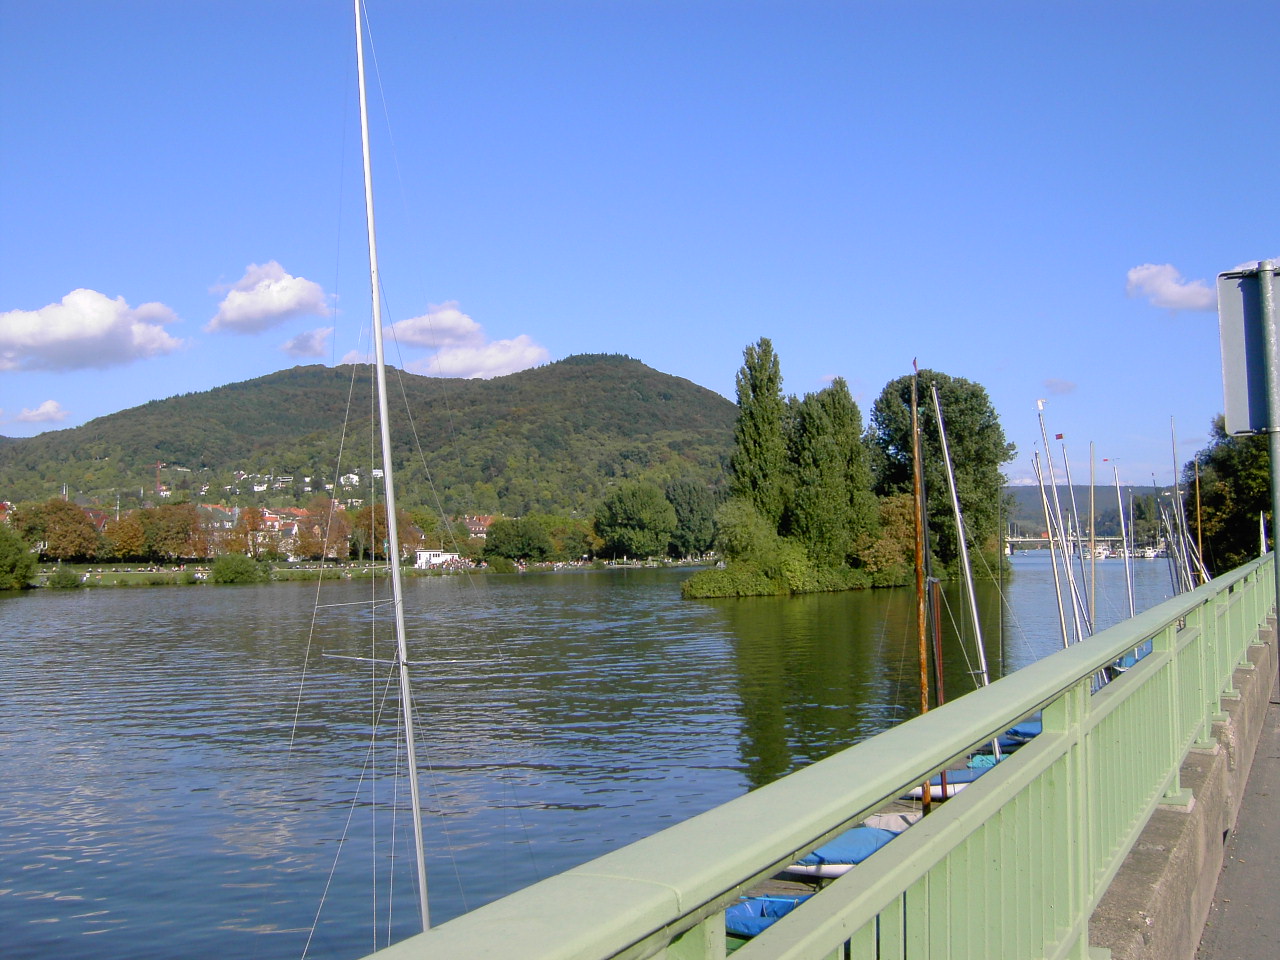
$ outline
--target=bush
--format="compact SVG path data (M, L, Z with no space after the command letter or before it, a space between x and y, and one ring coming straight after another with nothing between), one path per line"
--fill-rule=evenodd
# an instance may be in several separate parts
M249 556L233 554L217 558L213 563L210 574L210 582L217 584L241 584L262 582L268 579L268 569Z
M84 583L80 574L66 566L59 566L55 572L49 576L46 585L51 588L60 589L72 589L81 587Z
M495 555L486 558L487 568L491 573L514 573L518 571L516 565L512 560L502 556Z
M744 564L737 564L723 569L702 570L682 582L681 596L686 599L780 595L788 592L785 585L772 581L758 569Z

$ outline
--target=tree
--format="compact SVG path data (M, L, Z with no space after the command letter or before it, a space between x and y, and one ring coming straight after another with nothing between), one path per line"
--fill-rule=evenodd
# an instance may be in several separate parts
M108 521L104 530L104 551L109 558L118 559L142 558L145 554L146 540L143 525L135 515L129 514L117 520Z
M675 510L676 526L671 537L671 547L674 555L680 557L697 556L709 550L713 542L715 530L714 519L716 500L714 495L706 484L690 479L681 479L668 482L664 494Z
M344 508L325 495L316 495L311 498L306 508L307 516L299 520L298 554L313 559L346 559L350 549L350 529Z
M781 542L776 530L760 512L751 501L734 496L721 505L715 512L715 545L718 552L728 561L745 563L761 569L768 561L770 554L776 552Z
M209 539L201 521L198 509L192 503L173 503L142 511L137 515L144 531L147 555L157 560L166 560L207 557L209 553Z
M744 348L744 363L736 377L736 393L739 412L734 431L735 448L731 458L731 494L751 501L764 518L776 526L781 518L786 503L787 453L785 438L786 406L781 389L782 381L779 361L768 338L761 338L757 343Z
M927 524L934 554L945 564L958 557L955 521L951 506L937 422L929 386L937 385L963 518L973 547L994 553L999 545L1002 489L1005 481L1000 468L1014 458L1015 448L1006 439L998 417L984 388L975 382L929 370L919 370L919 416L923 455L923 470L928 498ZM883 497L912 490L912 444L910 411L911 375L896 379L886 386L873 406L869 434L877 450L876 492Z
M842 566L855 553L854 545L875 529L877 509L867 457L862 440L861 415L842 378L836 378L831 386L792 405L789 435L789 457L793 478L791 499L784 517L783 531L799 540L818 567Z
M1197 463L1199 467L1200 501L1200 532L1203 539L1205 564L1216 574L1231 569L1258 556L1258 519L1261 514L1268 516L1268 530L1274 538L1274 521L1270 516L1270 468L1268 442L1265 435L1230 436L1226 434L1224 420L1220 415L1212 424L1210 445L1199 452L1183 469L1184 490L1193 489ZM1196 519L1193 499L1189 506L1188 529L1196 531Z
M355 548L360 559L364 559L366 552L374 559L385 559L389 538L385 503L378 503L371 506L367 506L357 511L351 522L351 541ZM397 508L397 532L402 532L400 545L402 554L410 543L418 541L420 537L405 511Z
M262 532L264 528L263 511L259 507L251 506L241 510L229 538L229 546L233 552L256 558L262 550Z
M80 506L60 498L54 498L42 503L28 506L19 511L16 520L19 531L25 540L34 545L43 544L41 554L56 560L86 560L95 556L99 546L99 538L93 522Z
M24 540L6 524L0 524L0 590L20 589L28 584L35 570L36 558Z
M513 560L539 562L548 558L553 548L551 539L543 525L533 518L526 517L517 519L500 518L488 526L484 550L485 556L498 556Z
M592 522L588 519L547 514L534 514L529 518L541 525L549 538L550 550L547 559L567 561L579 559L597 552L603 544L594 531Z
M604 545L604 552L614 556L646 557L665 554L672 535L676 528L676 512L657 485L647 482L624 483L600 505L595 519L596 530Z

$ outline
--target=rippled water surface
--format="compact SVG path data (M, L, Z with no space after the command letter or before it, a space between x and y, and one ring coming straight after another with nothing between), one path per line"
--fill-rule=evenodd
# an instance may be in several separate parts
M0 928L5 958L226 958L355 957L415 930L411 872L382 880L387 865L409 866L406 825L394 775L401 753L390 717L396 712L384 665L344 657L386 657L391 632L369 605L371 586L357 581L324 586L317 618L315 584L60 591L0 595ZM910 591L872 591L791 599L685 602L678 598L683 571L632 570L511 577L408 580L408 624L415 666L433 920L438 922L700 812L914 714L914 602ZM1016 557L1002 605L994 588L982 589L988 655L997 676L1062 646L1047 556ZM1128 612L1120 560L1098 565L1098 620L1105 625ZM971 639L947 639L947 686L953 696L972 686ZM1139 610L1166 597L1169 581L1164 561L1137 561Z

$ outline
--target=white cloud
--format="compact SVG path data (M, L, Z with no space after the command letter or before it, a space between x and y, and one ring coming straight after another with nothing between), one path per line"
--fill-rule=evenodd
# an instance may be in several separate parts
M1043 385L1049 393L1059 395L1072 393L1078 388L1075 382L1054 378L1050 378L1043 381Z
M296 357L321 357L327 352L327 342L329 337L334 331L334 327L323 327L302 333L285 342L280 348L285 352Z
M391 332L398 342L438 350L462 347L477 347L483 345L485 339L483 328L469 316L461 312L456 301L449 301L440 305L429 305L428 312L421 316L397 322L390 327Z
M327 316L331 313L323 289L314 282L288 274L275 260L262 265L250 264L243 278L228 291L215 316L205 327L206 332L224 330L237 333L257 333L291 318L307 315Z
M425 347L436 351L434 356L408 363L407 368L412 372L433 376L471 378L490 378L520 371L547 361L550 353L527 335L496 341L487 340L482 326L460 310L455 300L430 306L426 314L392 324L390 332L401 345Z
M1170 264L1144 264L1128 270L1126 292L1131 297L1145 297L1152 305L1173 310L1189 310L1208 311L1216 308L1216 290L1204 280L1189 281L1183 278L1180 272Z
M372 351L350 350L340 360L340 364L370 364L375 361L375 357Z
M0 314L0 370L32 369L51 370L70 370L108 367L127 364L139 359L173 352L185 344L166 332L164 325L178 320L173 311L161 303L146 303L131 309L121 296L113 300L95 290L77 289L64 297L61 302L32 311L15 310Z
M520 335L512 339L494 341L475 347L458 347L441 350L433 357L408 364L408 369L413 372L432 376L487 379L516 372L544 363L549 359L549 352L526 335Z
M69 411L64 410L56 400L46 400L33 410L25 408L13 419L17 422L37 423L60 422L66 419Z

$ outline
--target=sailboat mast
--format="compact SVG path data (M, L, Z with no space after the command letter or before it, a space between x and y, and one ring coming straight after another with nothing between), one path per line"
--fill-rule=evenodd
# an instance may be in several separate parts
M912 377L910 398L911 414L915 580L916 588L916 612L920 693L920 714L928 713L929 708L929 694L925 560L925 537L924 494L918 408L918 368ZM925 814L929 812L932 798L931 783L926 778L922 790L922 804ZM941 688L941 678L939 674L939 691Z
M372 294L372 319L388 539L387 558L391 576L400 694L403 716L417 866L417 881L422 928L429 929L429 919L422 820L415 748L415 740L404 614L401 568L389 422L383 337L381 293L377 254L363 45L362 0L354 0L360 114L366 213Z
M938 392L936 384L932 384L931 388L941 447L951 498L957 530L958 549L962 565L963 578L975 637L976 651L979 665L981 686L988 686L990 681L981 628L963 518L958 495Z

